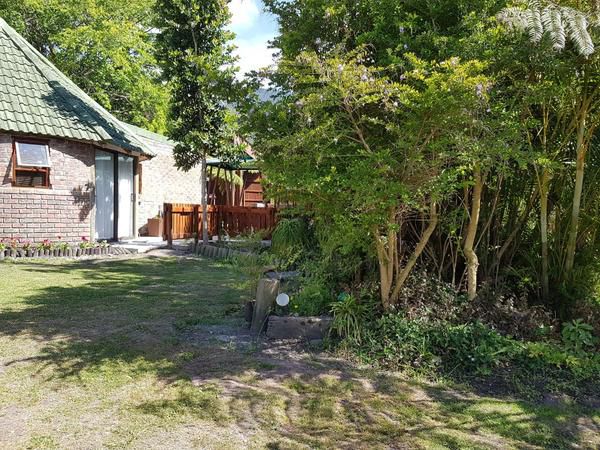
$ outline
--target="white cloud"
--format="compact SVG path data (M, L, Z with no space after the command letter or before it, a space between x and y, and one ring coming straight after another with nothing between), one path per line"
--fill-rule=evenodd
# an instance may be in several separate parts
M244 74L253 70L257 70L271 65L274 63L272 55L275 50L267 48L267 42L259 40L255 41L241 40L236 41L237 48L234 52L235 55L239 57L238 65L240 69L237 75L241 78Z
M231 14L232 14L230 27L234 32L252 27L258 19L260 15L260 10L256 0L232 0L229 6Z

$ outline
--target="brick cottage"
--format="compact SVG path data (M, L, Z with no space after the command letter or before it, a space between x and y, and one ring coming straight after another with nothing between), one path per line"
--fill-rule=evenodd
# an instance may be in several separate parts
M0 18L0 239L53 240L78 241L83 238L111 240L136 236L144 232L147 221L160 212L163 202L184 203L200 203L200 174L198 169L185 173L176 169L172 155L173 144L164 137L121 122L83 92Z

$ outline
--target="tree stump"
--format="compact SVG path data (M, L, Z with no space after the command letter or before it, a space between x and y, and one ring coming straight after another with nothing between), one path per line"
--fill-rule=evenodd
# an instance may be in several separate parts
M268 315L274 303L279 290L279 280L271 280L263 278L259 280L256 296L256 302L254 308L251 329L253 332L260 333L265 327Z

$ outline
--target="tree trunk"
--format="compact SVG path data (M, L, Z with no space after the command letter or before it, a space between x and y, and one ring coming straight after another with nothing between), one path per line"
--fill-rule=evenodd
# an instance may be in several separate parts
M542 174L540 185L540 225L542 276L542 299L547 302L549 295L549 281L548 242L548 190L549 180L548 169L544 167Z
M565 267L565 275L569 275L573 268L576 249L581 200L583 187L584 171L586 151L586 146L584 142L586 123L586 111L584 110L581 114L577 135L576 154L577 154L575 186L572 205L572 213L567 248L566 262Z
M422 235L415 249L402 270L398 272L395 286L391 298L393 302L398 300L400 292L416 263L426 247L438 223L437 207L434 201L432 201L430 207L430 212L429 223Z
M220 165L217 169L216 176L214 177L212 193L212 205L216 205L217 198L220 180L220 176L221 168Z
M203 154L201 164L201 191L202 213L202 238L203 244L207 245L209 241L208 234L208 208L207 175L207 158L205 154Z
M397 231L389 228L386 236L382 236L376 228L374 233L380 277L380 294L383 308L387 311L391 308L391 292L393 284L394 272L394 262L397 258Z
M478 225L481 206L481 199L483 187L483 179L480 168L476 167L474 170L474 184L471 202L470 217L464 244L463 248L467 264L467 285L468 299L473 300L477 294L477 274L479 263L477 255L474 249L474 244L477 232Z
M394 228L389 225L395 224L397 211L393 210L390 214L387 233L383 237L375 227L374 233L380 277L380 294L382 305L385 311L389 311L398 300L402 288L419 258L425 249L438 223L438 217L436 204L432 201L430 207L430 215L428 225L421 236L414 250L404 266L400 268L400 258L398 250L398 240L399 232Z

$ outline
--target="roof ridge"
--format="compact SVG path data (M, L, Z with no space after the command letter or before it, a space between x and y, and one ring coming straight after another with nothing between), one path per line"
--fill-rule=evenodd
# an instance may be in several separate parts
M0 16L0 28L45 79L50 83L58 83L72 94L83 106L87 115L93 119L93 123L88 124L98 136L100 141L122 147L106 129L99 122L103 122L108 126L113 128L127 139L123 142L131 141L131 148L127 150L135 150L150 155L154 155L153 151L149 148L133 133L127 128L122 125L121 121L114 116L80 88L36 49ZM61 91L55 91L67 103L72 102Z

